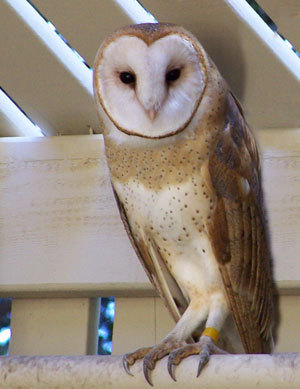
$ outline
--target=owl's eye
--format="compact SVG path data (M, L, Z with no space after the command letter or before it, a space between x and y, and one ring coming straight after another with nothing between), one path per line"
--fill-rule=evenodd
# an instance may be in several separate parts
M180 77L181 71L179 68L176 68L171 70L166 73L166 81L169 82L175 81Z
M123 82L121 83L128 84L134 84L135 82L135 75L133 73L129 72L121 72L119 76L121 81Z

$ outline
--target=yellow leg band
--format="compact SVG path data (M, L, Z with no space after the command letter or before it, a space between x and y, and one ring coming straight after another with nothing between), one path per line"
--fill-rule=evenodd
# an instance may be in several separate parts
M218 330L212 327L208 327L203 331L202 335L210 337L215 343L218 341L220 334Z

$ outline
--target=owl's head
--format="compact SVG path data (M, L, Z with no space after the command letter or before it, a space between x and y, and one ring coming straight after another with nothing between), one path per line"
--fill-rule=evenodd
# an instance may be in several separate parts
M208 58L204 50L195 37L181 27L168 24L141 24L123 28L108 38L100 48L95 61L94 70L94 89L97 102L115 127L121 132L146 138L163 138L180 132L187 127L199 105L206 87Z

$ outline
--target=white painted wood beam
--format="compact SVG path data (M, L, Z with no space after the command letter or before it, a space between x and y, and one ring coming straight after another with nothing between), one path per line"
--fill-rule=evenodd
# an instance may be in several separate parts
M80 389L84 388L95 389L129 389L149 389L150 387L143 376L141 361L137 362L131 369L134 376L129 376L122 367L122 357L95 356L85 357L27 357L0 357L0 385L2 389ZM183 360L175 371L177 383L171 379L167 371L167 357L158 362L152 374L152 378L155 389L170 389L177 388L184 389L203 388L210 389L214 388L231 389L250 389L254 388L269 389L298 389L300 380L300 354L294 353L287 354L261 355L214 355L197 379L196 374L198 363L198 356L193 356Z
M30 137L43 136L40 128L30 121L28 117L24 114L0 87L0 136L28 136Z
M99 299L95 298L91 299L80 297L82 298L73 298L57 299L53 298L17 299L13 299L12 303L11 318L10 324L12 335L9 346L9 355L93 355L97 354L98 346L98 336L99 308L100 304Z
M0 213L1 242L0 251L0 292L2 296L16 297L49 296L55 297L68 296L151 296L155 294L130 244L119 215L112 191L105 159L102 135L31 138L0 138L0 190L1 194ZM275 278L282 293L300 292L300 264L298 260L300 253L300 183L299 179L300 163L300 129L266 130L258 132L261 147L266 204L269 214L275 269Z

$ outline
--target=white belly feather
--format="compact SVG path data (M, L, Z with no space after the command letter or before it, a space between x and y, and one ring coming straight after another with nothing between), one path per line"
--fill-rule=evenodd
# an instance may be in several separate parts
M162 254L165 258L170 271L177 281L185 296L190 300L195 296L201 294L209 304L209 294L224 291L221 278L208 236L206 224L212 211L213 206L212 201L201 187L201 182L197 181L197 190L192 181L176 186L168 186L158 191L151 190L138 183L131 182L124 184L116 182L114 184L119 196L125 207L133 233L137 235L151 235L159 247Z

